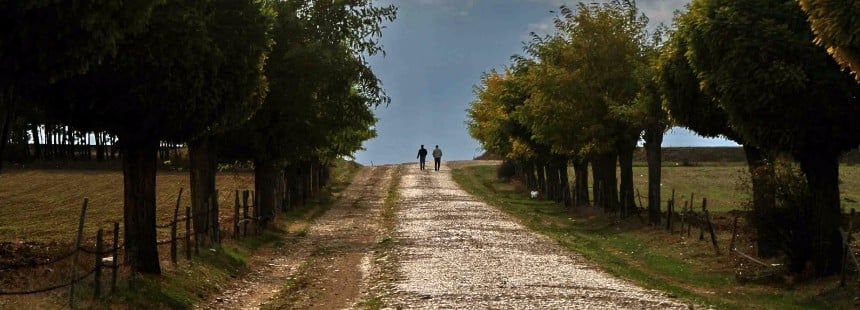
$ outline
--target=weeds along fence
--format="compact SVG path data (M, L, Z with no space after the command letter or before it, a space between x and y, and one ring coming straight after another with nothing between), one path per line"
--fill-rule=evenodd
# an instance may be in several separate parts
M0 297L7 295L26 295L68 289L70 307L75 308L75 298L81 294L77 291L88 282L94 298L98 299L104 296L104 284L109 285L110 294L115 293L121 269L130 267L126 261L120 258L126 244L120 237L120 222L111 222L108 229L100 227L96 233L94 246L83 246L85 225L89 198L84 198L79 219L74 247L45 261L39 262L32 261L0 265L0 270L6 271L13 270L46 268L54 271L56 283L25 289L8 289L0 287ZM211 196L203 214L193 214L190 206L184 208L184 214L180 216L180 201L182 194L181 188L171 221L155 226L160 230L169 229L169 238L156 241L160 248L169 247L171 264L178 264L180 256L184 256L187 261L200 254L200 247L220 243L223 234L218 228L221 223L208 223L211 218L209 211L210 206L217 206ZM236 239L260 232L257 225L252 225L261 219L256 203L257 199L253 191L242 191L236 190L232 218L232 237ZM192 226L195 220L202 217L207 223L202 231L195 233ZM104 271L111 272L107 278ZM184 251L180 254L180 243Z
M666 203L666 212L662 215L665 219L665 229L671 234L680 234L692 239L697 230L699 241L710 241L716 255L722 255L717 236L717 227L714 223L709 211L706 198L701 198L700 208L695 207L695 194L691 193L688 200L683 201L680 211L676 209L676 199L675 190L672 190L671 196ZM853 270L860 281L860 261L852 247L853 220L856 214L855 209L851 209L849 214L845 215L847 219L847 228L840 227L839 231L842 238L842 265L840 277L840 285L845 287L847 274ZM772 269L781 267L781 264L769 263L750 254L743 252L739 247L739 230L749 225L739 225L739 221L742 217L740 211L733 214L730 239L726 249L727 253L760 268ZM636 212L647 212L645 208L635 207ZM641 207L642 199L637 190L637 197Z

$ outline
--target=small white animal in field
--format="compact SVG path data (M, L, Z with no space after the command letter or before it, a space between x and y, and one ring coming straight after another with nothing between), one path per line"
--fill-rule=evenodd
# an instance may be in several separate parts
M539 197L538 196L539 192L534 190L530 192L530 195L531 199L535 199Z

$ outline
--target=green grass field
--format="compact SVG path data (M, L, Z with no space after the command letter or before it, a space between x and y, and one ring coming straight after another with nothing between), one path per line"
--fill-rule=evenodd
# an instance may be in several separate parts
M673 190L675 190L676 200L676 207L680 208L685 201L689 201L690 194L694 194L695 206L699 208L703 197L708 199L708 208L713 211L722 212L743 209L749 195L747 188L749 181L747 166L740 164L726 164L721 165L681 166L664 166L662 170L662 185L661 198L665 209L665 203L671 196ZM860 166L855 165L841 165L840 170L840 189L843 208L847 211L853 208L860 210ZM642 201L647 203L647 167L637 164L634 168L634 186L642 196Z

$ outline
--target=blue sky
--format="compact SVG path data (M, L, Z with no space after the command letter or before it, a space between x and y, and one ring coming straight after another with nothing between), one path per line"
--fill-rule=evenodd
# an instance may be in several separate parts
M381 39L386 55L370 57L370 63L392 100L390 104L376 109L378 137L363 143L366 150L356 153L357 162L364 164L384 164L414 161L420 143L430 148L438 144L444 152L443 160L471 159L483 152L478 143L469 136L465 123L467 116L465 111L474 99L473 86L478 83L483 73L510 64L510 56L522 53L522 42L529 40L529 32L544 33L551 31L554 13L562 3L574 7L578 1L541 0L384 0L379 5L394 3L399 8L397 20L387 24ZM674 10L682 9L689 0L641 0L636 3L655 25L661 21L669 25ZM675 128L665 135L663 146L714 146L737 145L730 141L702 138L682 128Z

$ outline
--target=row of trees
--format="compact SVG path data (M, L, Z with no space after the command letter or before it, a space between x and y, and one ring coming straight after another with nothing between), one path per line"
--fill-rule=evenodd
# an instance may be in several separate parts
M214 204L216 166L221 161L253 161L255 170L255 187L264 226L300 187L308 187L307 175L318 174L329 160L354 153L363 141L374 136L372 107L389 101L364 57L381 51L377 41L384 21L393 21L396 10L393 6L377 7L369 0L326 1L292 0L95 1L79 0L71 1L4 1L0 6L7 24L0 35L0 65L4 69L0 81L6 133L10 124L24 114L27 125L61 124L77 131L106 133L116 137L124 174L124 212L126 251L135 272L160 273L156 242L155 211L155 177L159 145L186 144L189 150L192 208L195 214L212 214L209 219L195 217L195 232L211 232L217 240L218 213Z
M685 13L677 15L671 30L648 31L646 16L640 15L633 1L613 1L603 4L579 4L574 10L563 6L555 22L555 35L535 36L525 46L526 56L519 56L502 72L492 71L484 75L469 112L469 132L487 149L517 163L524 175L559 201L580 205L589 203L587 165L592 165L594 204L626 216L633 204L631 156L638 140L643 138L649 166L648 206L650 223L660 223L660 146L664 132L672 126L684 126L706 137L724 136L745 146L752 181L754 222L759 234L759 254L769 256L781 251L789 255L791 271L800 272L810 263L817 274L828 274L841 269L839 226L841 222L838 183L838 157L843 153L860 145L860 85L828 54L828 50L850 68L856 41L839 40L860 31L860 27L846 28L852 14L838 12L845 22L826 14L839 7L839 1L801 1L809 16L793 0L777 1L693 0ZM774 196L774 162L776 157L789 157L798 163L804 175L808 199L787 210ZM567 165L572 164L575 176L572 199L568 199ZM817 33L848 29L849 33L814 36L808 18ZM816 13L825 25L816 25ZM616 180L617 164L620 168L620 180Z

